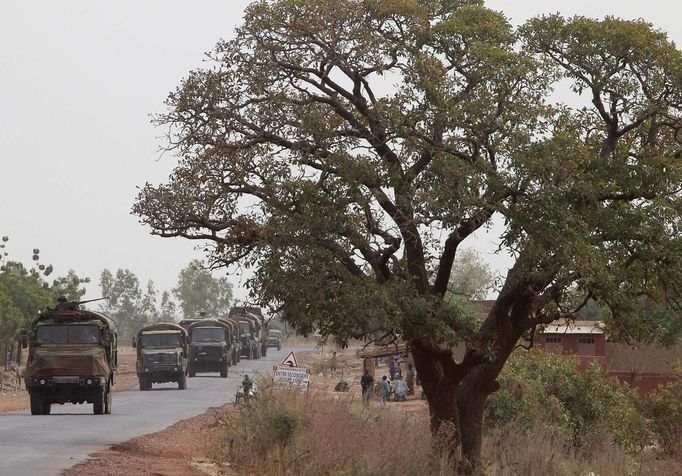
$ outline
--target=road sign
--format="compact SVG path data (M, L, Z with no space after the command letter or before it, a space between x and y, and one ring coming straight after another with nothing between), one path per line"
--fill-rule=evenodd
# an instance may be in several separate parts
M298 364L295 355L293 351L292 351L281 361L281 365L286 366L292 368L298 367Z
M308 390L309 386L310 376L308 369L295 367L283 366L278 366L273 369L273 381L275 385L280 387L295 388L301 390Z

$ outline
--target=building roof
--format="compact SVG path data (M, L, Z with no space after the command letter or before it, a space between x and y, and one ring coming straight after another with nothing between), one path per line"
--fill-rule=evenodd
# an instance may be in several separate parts
M559 320L545 326L544 330L541 331L541 334L604 334L604 324L600 321L571 321Z

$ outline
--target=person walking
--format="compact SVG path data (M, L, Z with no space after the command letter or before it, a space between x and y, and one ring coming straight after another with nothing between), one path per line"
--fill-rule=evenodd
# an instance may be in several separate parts
M380 408L386 408L386 402L390 394L391 389L386 375L384 375L377 385L377 394L379 398L379 404Z
M392 357L391 357L389 361L389 373L392 381L395 377L396 370L397 368L396 359Z
M412 364L408 364L408 367L406 371L406 376L405 383L407 384L408 390L407 394L410 395L414 395L415 372L414 366Z
M330 360L330 366L331 376L334 377L336 373L337 367L337 352L333 352L333 354Z
M360 382L362 390L363 403L365 407L369 405L369 400L374 382L374 378L370 375L368 370L365 370Z
M408 389L407 385L399 374L394 382L394 397L395 401L405 401Z

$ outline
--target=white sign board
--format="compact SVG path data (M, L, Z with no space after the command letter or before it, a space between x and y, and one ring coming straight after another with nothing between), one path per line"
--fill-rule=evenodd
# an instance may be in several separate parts
M307 369L287 366L278 366L273 369L273 381L275 386L293 388L301 390L309 390L310 375Z

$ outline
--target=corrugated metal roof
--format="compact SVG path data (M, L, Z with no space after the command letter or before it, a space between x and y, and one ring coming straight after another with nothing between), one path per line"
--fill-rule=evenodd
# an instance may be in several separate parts
M575 321L571 322L561 321L555 321L548 325L540 332L543 334L604 334L603 323L600 321Z

